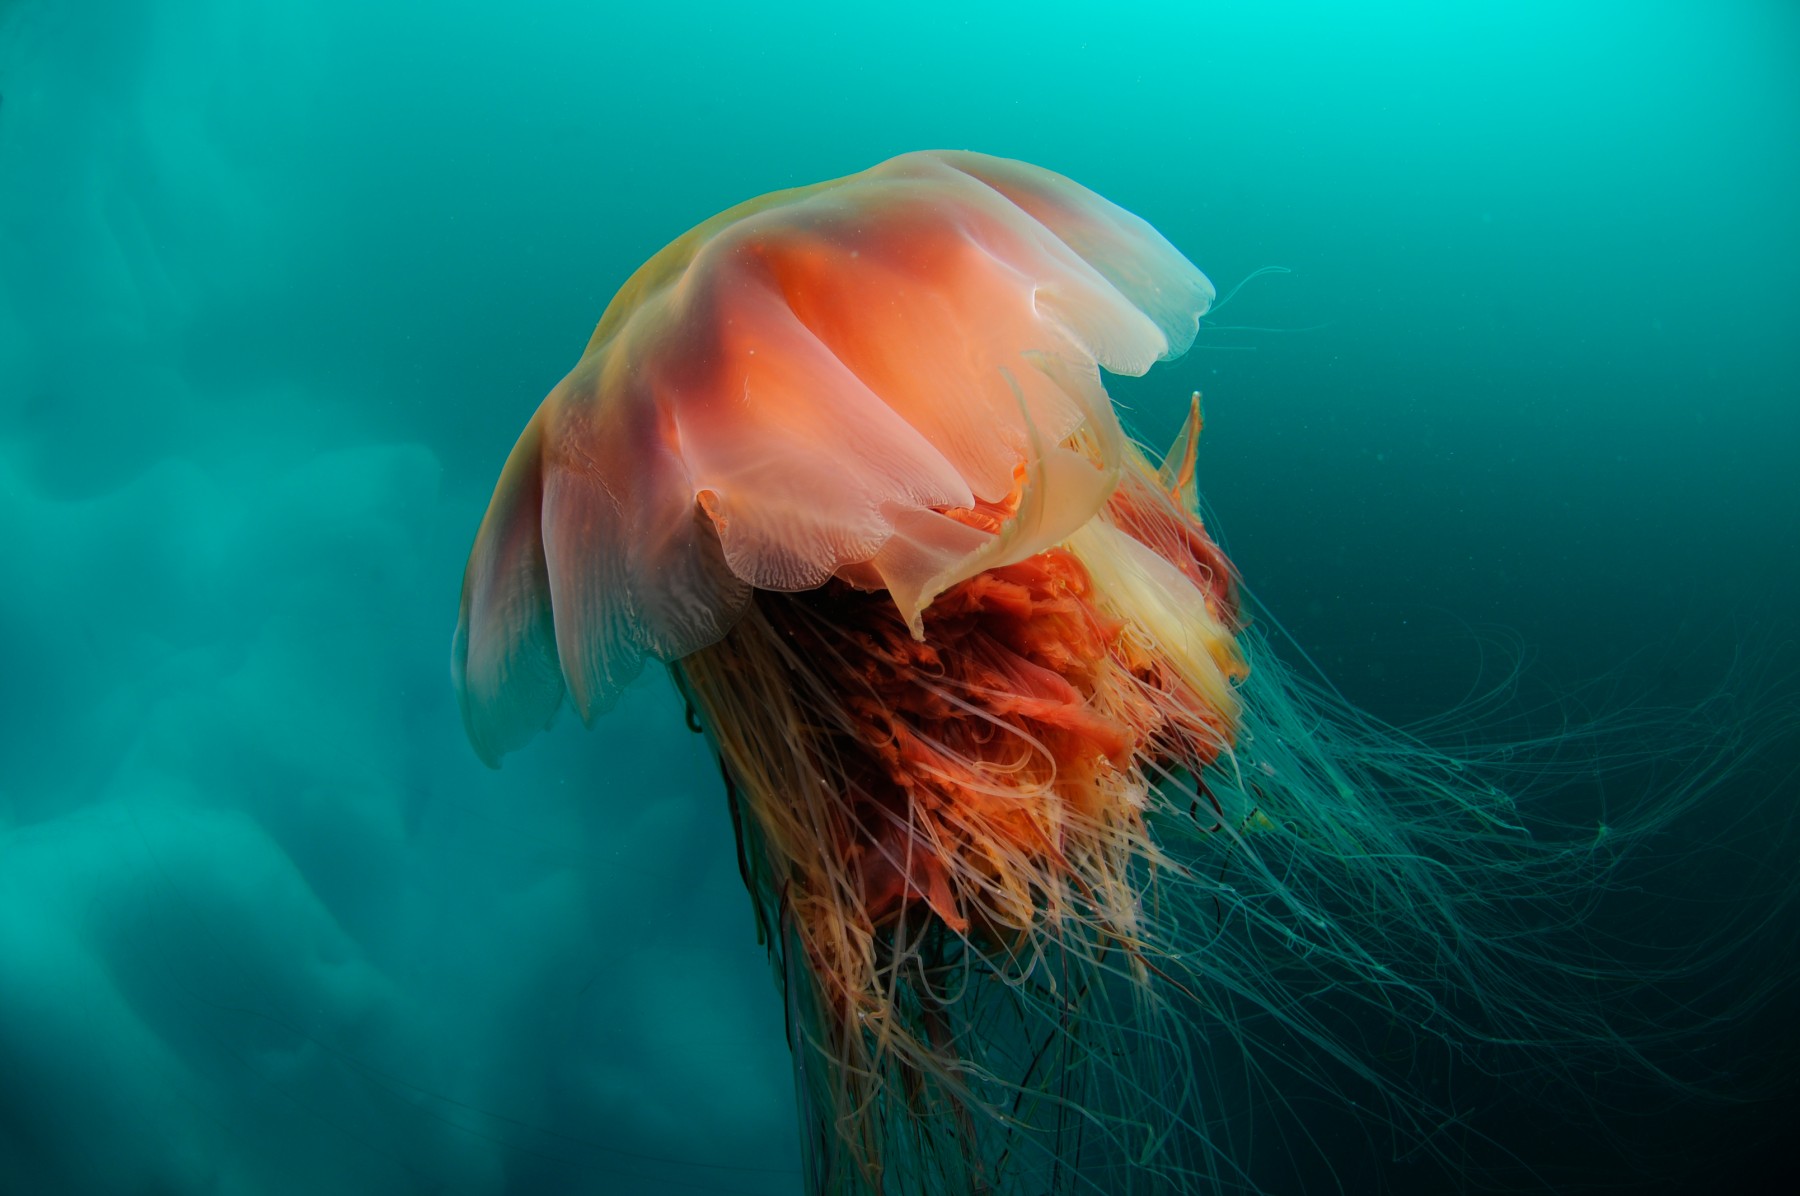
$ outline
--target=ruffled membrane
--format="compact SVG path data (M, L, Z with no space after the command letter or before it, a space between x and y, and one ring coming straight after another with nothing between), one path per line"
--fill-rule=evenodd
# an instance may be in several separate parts
M1026 164L960 151L901 155L855 176L753 199L703 223L654 256L619 290L576 366L547 398L511 453L469 560L452 662L470 738L490 764L531 737L567 696L585 720L608 708L648 656L669 662L719 641L746 609L752 589L799 592L839 578L859 588L886 590L915 636L933 596L981 571L1019 562L1066 539L1103 507L1117 482L1123 439L1098 370L1135 374L1187 348L1214 293L1206 278L1147 223L1061 176ZM997 522L969 517L982 509L1001 512Z

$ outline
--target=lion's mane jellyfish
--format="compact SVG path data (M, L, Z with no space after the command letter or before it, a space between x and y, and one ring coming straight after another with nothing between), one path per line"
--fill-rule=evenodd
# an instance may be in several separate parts
M1606 866L1591 842L1546 842L1525 833L1507 795L1456 760L1363 719L1282 666L1240 614L1235 574L1201 519L1193 476L1199 396L1171 452L1154 462L1122 431L1099 371L1134 374L1187 350L1215 292L1201 273L1144 221L1050 171L972 153L910 153L844 179L756 198L703 223L650 259L613 298L580 360L531 419L506 462L466 571L452 663L470 741L489 764L523 744L567 701L587 720L608 709L648 657L665 663L720 759L750 894L785 997L812 1191L1114 1192L1279 1186L1283 1157L1307 1149L1304 1129L1251 1133L1249 1116L1327 1090L1397 1132L1426 1138L1456 1113L1419 1072L1492 1043L1572 1061L1583 1046L1617 1041L1588 994L1607 965L1593 949L1565 963L1554 935L1533 937L1512 906L1586 892Z

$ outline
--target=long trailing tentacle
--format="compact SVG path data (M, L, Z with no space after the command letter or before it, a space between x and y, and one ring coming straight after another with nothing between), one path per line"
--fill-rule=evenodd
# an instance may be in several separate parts
M1575 1073L1582 1065L1657 1069L1656 1048L1677 1033L1596 994L1609 983L1642 995L1650 978L1582 919L1632 855L1729 776L1739 743L1722 717L1658 727L1679 770L1600 841L1529 814L1502 781L1542 785L1643 760L1608 753L1645 729L1600 725L1457 757L1374 721L1286 668L1259 632L1238 625L1236 578L1186 500L1185 445L1159 471L1135 454L1101 520L1064 548L968 579L929 607L922 642L880 596L837 585L804 595L763 594L723 643L676 664L674 673L713 736L743 813L752 892L773 926L818 1193L1278 1191L1303 1156L1329 1161L1331 1149L1309 1138L1303 1102L1329 1095L1412 1148L1455 1158L1472 1140L1455 1099L1420 1078L1432 1069ZM1728 950L1722 942L1669 960L1666 977Z

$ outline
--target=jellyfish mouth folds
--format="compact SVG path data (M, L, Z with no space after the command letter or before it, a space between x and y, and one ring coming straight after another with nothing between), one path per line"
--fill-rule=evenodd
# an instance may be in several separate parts
M1069 900L1094 901L1083 874L1143 843L1141 819L1154 774L1209 761L1229 738L1230 728L1159 655L1155 645L1117 599L1097 592L1093 575L1074 550L1059 546L965 580L937 597L923 615L923 640L915 638L884 595L863 593L841 583L798 595L767 595L760 604L763 616L799 658L838 676L821 680L841 697L831 756L855 767L844 786L848 810L834 854L845 860L860 918L879 929L920 908L953 930L1004 939L1067 915Z
M752 843L750 883L769 929L781 922L804 957L844 1076L876 1076L887 1062L928 1072L945 1060L896 995L896 976L918 966L934 940L959 942L1003 972L1055 944L1120 948L1138 972L1157 966L1140 934L1141 870L1178 866L1160 853L1150 821L1165 782L1198 775L1232 744L1236 714L1233 685L1246 671L1234 639L1237 618L1229 567L1201 525L1132 449L1124 480L1103 509L1067 542L965 579L939 594L924 611L920 638L887 594L837 579L809 592L758 591L750 610L723 640L670 666L718 747ZM973 527L1004 513L962 512Z
M1142 682L1153 682L1152 661L1127 661L1122 623L1094 608L1091 579L1074 554L1058 548L979 574L942 595L925 614L925 640L917 642L881 599L836 585L803 597L771 600L764 608L774 628L808 659L846 666L851 675L838 678L845 720L837 758L861 757L847 788L849 842L839 843L862 915L873 928L890 924L918 901L952 930L965 933L973 922L991 933L1027 929L1057 895L1044 889L1044 869L1068 870L1069 824L1093 824L1143 803L1131 790L1131 759L1154 715L1140 703L1098 702L1109 667L1130 667Z

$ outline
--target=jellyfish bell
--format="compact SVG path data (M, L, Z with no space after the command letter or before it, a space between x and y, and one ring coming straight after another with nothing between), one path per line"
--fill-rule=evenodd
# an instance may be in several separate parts
M673 661L722 638L757 590L804 591L839 575L857 586L885 588L913 628L934 594L981 569L1020 560L1067 537L1108 500L1124 443L1096 367L1133 374L1186 349L1213 292L1205 278L1146 223L1048 171L973 154L910 154L845 179L762 197L714 217L658 253L619 290L575 369L553 390L512 451L470 559L455 655L468 732L489 763L527 740L566 696L585 720L607 708L648 657ZM1008 509L992 531L955 513Z
M1386 731L1286 672L1240 615L1235 573L1201 519L1193 472L1199 396L1174 447L1154 462L1121 429L1100 373L1138 374L1188 349L1214 292L1202 273L1141 219L1050 171L970 152L905 154L857 175L753 199L695 227L641 266L610 303L582 357L531 418L507 460L468 561L451 665L470 742L489 765L524 744L567 702L587 721L609 708L648 658L664 662L718 755L739 837L740 864L786 1003L811 1191L1119 1192L1270 1187L1252 1135L1233 1127L1251 1108L1290 1108L1290 1080L1333 1091L1428 1139L1458 1115L1417 1078L1424 1042L1455 1058L1467 1042L1540 1050L1552 1067L1624 1041L1595 1029L1593 952L1558 954L1559 907L1537 939L1521 910L1575 891L1603 853L1525 833L1510 797L1463 760ZM1400 1048L1369 1054L1368 1010Z

